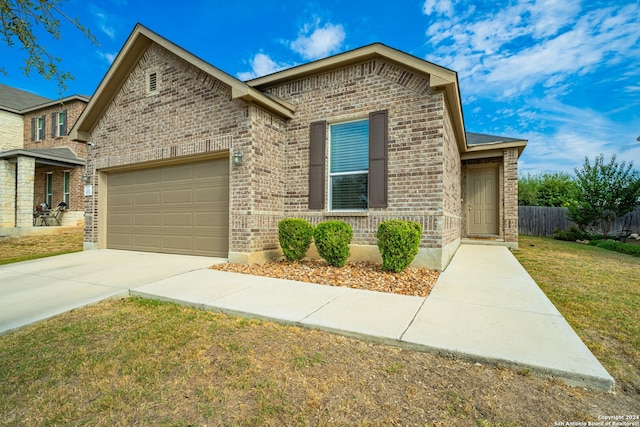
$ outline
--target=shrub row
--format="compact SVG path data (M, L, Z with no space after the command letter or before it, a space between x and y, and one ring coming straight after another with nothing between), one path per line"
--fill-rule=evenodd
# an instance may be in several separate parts
M324 221L314 228L308 221L298 218L288 218L278 222L279 241L286 259L290 261L298 261L302 259L308 250L313 239L320 255L329 265L340 267L344 266L350 254L350 245L353 235L352 227L343 221ZM383 260L383 269L395 272L403 272L413 260L418 252L422 228L420 224L411 221L395 220L388 220L380 223L376 236L378 240L378 247Z
M640 245L624 243L618 241L608 240L590 240L589 245L626 254L631 255L636 257L640 257Z

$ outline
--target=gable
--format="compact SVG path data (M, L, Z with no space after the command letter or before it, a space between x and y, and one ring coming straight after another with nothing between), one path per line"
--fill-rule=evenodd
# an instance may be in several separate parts
M227 74L139 24L135 28L98 87L89 104L70 133L71 139L88 142L92 131L112 102L115 95L120 92L129 75L137 65L140 59L151 45L155 44L170 52L210 77L218 80L230 87L232 99L241 99L259 106L284 118L292 118L293 112L285 105Z

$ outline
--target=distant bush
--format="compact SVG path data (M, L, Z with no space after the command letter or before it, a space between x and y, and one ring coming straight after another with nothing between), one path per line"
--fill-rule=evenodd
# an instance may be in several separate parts
M319 255L330 265L338 267L344 266L350 254L350 245L353 235L353 231L351 226L343 221L334 220L319 223L314 230L314 239Z
M314 226L305 220L298 218L289 218L281 220L278 224L279 241L286 259L290 261L299 261L304 257L309 248L312 241Z
M636 257L640 257L640 245L631 244L610 240L593 240L589 242L589 245L626 254L631 255Z
M388 220L380 223L376 235L378 242L378 247L383 260L382 267L383 269L397 273L405 270L413 260L417 254L419 249L420 239L422 232L422 226L418 223L410 221L398 220Z
M585 240L589 239L589 235L585 232L581 230L575 225L571 225L567 230L556 229L553 233L553 238L557 240L568 241Z

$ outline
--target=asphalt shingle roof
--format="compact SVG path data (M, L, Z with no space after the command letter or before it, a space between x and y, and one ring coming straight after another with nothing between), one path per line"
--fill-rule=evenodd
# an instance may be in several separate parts
M13 110L19 111L52 101L50 99L25 91L0 84L0 108L3 107Z

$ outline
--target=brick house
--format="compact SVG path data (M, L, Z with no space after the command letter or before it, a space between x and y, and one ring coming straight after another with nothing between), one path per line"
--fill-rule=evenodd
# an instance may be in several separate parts
M85 198L85 248L111 248L226 257L237 263L262 262L280 255L276 224L285 217L302 217L315 224L328 219L344 220L353 226L352 259L379 259L375 236L379 222L395 217L420 222L424 230L415 264L444 270L463 239L478 237L517 246L517 160L527 141L465 132L456 73L378 43L246 82L234 78L142 26L136 26L73 129L70 137L90 144L87 156L87 173L91 181L91 195Z
M62 225L82 227L84 219L83 177L87 144L69 139L68 133L88 103L89 98L77 94L55 101L0 84L0 235L18 235L33 232L34 218L33 214L35 206L45 202L51 208L64 201L68 207L60 219Z

